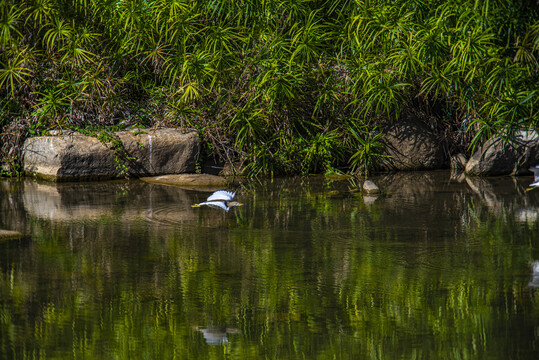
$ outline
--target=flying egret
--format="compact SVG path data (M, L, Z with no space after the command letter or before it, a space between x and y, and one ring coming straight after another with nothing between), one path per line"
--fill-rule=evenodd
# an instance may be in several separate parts
M537 187L539 187L539 165L535 165L537 166L528 169L534 173L534 182L528 186L530 187L525 190L528 191L529 191Z
M208 197L206 201L198 204L192 205L192 207L199 207L203 205L224 209L227 212L231 207L244 205L243 203L235 202L237 201L232 201L236 193L232 192L223 190L218 190Z

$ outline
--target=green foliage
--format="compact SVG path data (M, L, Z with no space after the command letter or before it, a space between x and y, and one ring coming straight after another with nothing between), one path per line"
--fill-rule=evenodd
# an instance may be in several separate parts
M16 52L13 49L13 54L8 54L8 57L5 62L0 64L2 67L0 70L0 87L4 88L8 91L8 95L15 96L15 92L20 85L28 83L27 78L33 73L30 69L26 67L27 61L24 55L24 51Z
M5 177L19 177L22 175L22 171L18 157L18 155L14 155L9 158L5 164L5 165L0 168L0 178Z
M386 156L384 153L383 134L376 129L370 130L366 124L361 127L350 125L349 130L353 140L358 150L350 157L350 163L352 170L359 170L368 175L370 170L376 167L377 163Z
M12 99L16 104L3 117L41 121L45 128L95 125L108 126L119 124L167 125L196 128L221 159L234 162L246 159L255 173L287 172L300 173L316 172L349 165L369 169L376 164L359 157L348 139L360 139L378 143L385 123L399 120L401 114L421 107L439 121L436 126L467 130L472 147L491 133L509 137L518 130L537 128L539 69L539 10L535 1L463 0L449 2L427 1L284 0L256 1L205 0L196 2L184 0L58 0L0 0L0 97ZM351 119L364 118L368 126Z

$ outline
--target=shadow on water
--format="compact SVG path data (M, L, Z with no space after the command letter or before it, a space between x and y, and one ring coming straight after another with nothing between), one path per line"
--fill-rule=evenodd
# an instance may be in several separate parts
M372 178L383 191L379 197L367 197L358 192L358 180L335 181L320 177L263 180L234 189L245 206L229 210L190 207L204 200L211 193L133 181L90 183L0 182L0 228L21 231L32 238L23 245L16 243L0 243L0 358L188 358L192 359L255 358L376 358L443 358L462 359L499 358L531 358L539 346L539 292L537 285L539 191L525 192L531 177L482 179L451 176L449 172L438 172L384 174Z

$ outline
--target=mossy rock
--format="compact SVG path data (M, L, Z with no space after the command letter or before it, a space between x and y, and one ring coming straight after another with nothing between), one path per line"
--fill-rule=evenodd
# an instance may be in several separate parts
M132 129L109 134L111 138L115 136L122 149L119 153L96 137L84 135L78 132L66 131L61 133L51 132L52 136L42 136L30 138L25 141L23 150L24 168L25 173L41 179L52 181L88 181L112 179L126 175L133 177L151 176L167 174L178 174L194 172L196 163L200 149L200 141L195 132L184 132L180 129L172 128L161 128L159 129Z

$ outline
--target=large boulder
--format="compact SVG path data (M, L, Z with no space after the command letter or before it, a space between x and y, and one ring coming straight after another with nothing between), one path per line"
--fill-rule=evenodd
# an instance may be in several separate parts
M441 143L431 131L422 122L411 119L404 119L391 125L385 132L386 150L386 154L390 156L381 166L383 170L422 170L437 169L442 167L444 163L443 149Z
M493 137L486 141L472 156L467 162L465 170L466 174L478 176L513 175L529 174L529 167L539 163L539 137L536 131L520 131L513 141L505 141L498 137Z
M118 153L101 143L97 138L80 134L76 132L67 132L54 136L44 136L27 139L24 144L23 153L23 168L25 172L46 179L56 181L85 180L92 180L114 178L123 173L130 176L135 177L169 174L176 174L194 172L200 146L199 140L195 132L185 133L177 129L166 128L162 129L133 129L115 133L123 145L125 152Z

